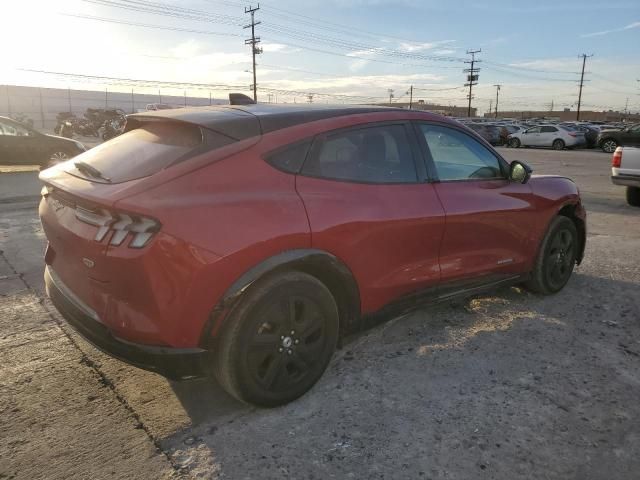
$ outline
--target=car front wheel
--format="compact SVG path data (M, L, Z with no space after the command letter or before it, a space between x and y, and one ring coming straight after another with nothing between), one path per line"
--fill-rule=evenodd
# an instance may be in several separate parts
M56 149L50 153L45 163L40 166L41 170L51 167L67 160L71 158L71 156L66 150Z
M547 294L557 293L566 285L573 271L576 260L578 248L578 239L576 226L571 219L563 216L557 216L552 222L542 243L530 279L525 286L536 293Z
M508 143L511 148L519 148L521 144L520 140L516 138L513 138L509 140L509 143Z
M324 284L312 276L299 272L289 272L269 277L254 284L232 314L218 343L214 372L221 386L230 394L243 402L260 406L273 407L287 403L299 397L309 390L321 377L329 362L336 347L339 329L338 309L331 293Z
M565 144L563 140L559 139L555 139L552 144L552 148L555 150L562 150L565 148Z

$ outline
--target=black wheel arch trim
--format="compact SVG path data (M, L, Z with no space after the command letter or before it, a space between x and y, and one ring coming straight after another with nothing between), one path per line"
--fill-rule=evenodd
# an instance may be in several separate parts
M360 294L358 285L353 274L344 262L334 255L324 250L310 248L285 251L265 259L248 270L233 282L215 306L205 325L201 336L200 345L205 348L210 346L219 335L219 331L213 332L213 330L222 327L233 308L254 283L267 276L280 271L297 270L314 276L324 283L334 296L339 309L341 333L346 333L354 327L360 317Z

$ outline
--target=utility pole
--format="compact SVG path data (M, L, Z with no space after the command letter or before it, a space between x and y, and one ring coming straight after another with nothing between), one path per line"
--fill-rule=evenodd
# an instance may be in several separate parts
M312 94L308 94L307 96L308 100L308 103L311 104L313 103L313 99L314 95Z
M495 110L495 114L494 118L498 119L498 108L499 96L499 92L501 88L502 85L500 84L496 84L494 85L496 88L496 99Z
M392 104L392 100L394 97L393 92L395 91L392 89L388 89L389 97L389 103L390 107Z
M493 103L492 104L493 100L491 98L490 100L489 110L489 114L491 114L493 107L492 109Z
M131 92L131 112L134 113L135 113L135 103L134 94L134 90L132 87Z
M107 109L108 105L108 88L105 88L105 109Z
M578 100L577 109L576 121L580 121L580 115L581 99L583 87L584 79L585 68L586 62L586 58L592 57L593 55L594 54L589 55L583 54L579 56L582 57L583 61L581 75L579 91L579 96Z
M474 56L478 53L481 53L481 49L476 50L468 50L467 54L471 55L471 61L465 61L465 63L470 64L470 68L462 71L467 74L467 82L469 82L464 85L469 87L468 100L468 112L467 116L471 118L471 102L473 97L472 94L472 87L476 85L479 77L478 72L479 74L480 69L474 68L475 64L480 62L480 60L476 60Z
M413 97L413 85L411 85L408 93L409 93L410 96L409 109L412 109Z
M245 14L248 13L251 15L251 24L245 26L242 28L251 28L251 38L245 40L245 45L251 45L252 53L253 77L253 98L257 103L257 91L256 68L256 55L260 54L263 52L262 48L257 46L261 42L260 37L255 37L255 26L259 25L262 22L255 22L254 16L256 11L260 9L259 3L254 9L253 6L245 7Z
M554 108L554 100L552 99L550 106L550 112L553 112Z

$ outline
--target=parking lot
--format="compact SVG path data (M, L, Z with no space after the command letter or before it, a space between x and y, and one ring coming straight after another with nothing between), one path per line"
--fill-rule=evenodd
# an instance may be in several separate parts
M610 184L610 155L597 151L561 151L502 148L505 158L524 160L538 173L566 175L578 182L588 213L587 255L562 293L548 297L535 296L519 288L505 288L488 295L433 306L388 322L348 340L312 392L291 404L272 410L249 408L230 398L210 380L175 383L102 355L69 329L43 294L43 235L37 216L38 184L35 171L0 173L0 470L0 478L308 478L543 479L590 478L637 479L640 464L640 209L626 205L623 189Z

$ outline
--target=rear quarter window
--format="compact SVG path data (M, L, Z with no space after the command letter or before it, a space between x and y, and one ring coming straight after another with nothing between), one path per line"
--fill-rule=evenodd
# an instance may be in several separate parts
M289 173L299 173L305 160L311 144L311 140L305 141L283 147L271 152L265 156L265 160L271 165L279 170Z
M74 158L73 162L84 162L95 168L113 183L117 183L149 176L204 151L219 148L234 142L234 139L210 130L204 129L196 125L177 122L149 122L140 126L94 148ZM72 166L68 173L87 178L84 174ZM100 179L90 178L93 182Z

